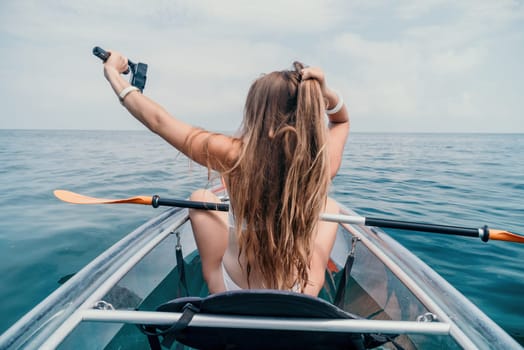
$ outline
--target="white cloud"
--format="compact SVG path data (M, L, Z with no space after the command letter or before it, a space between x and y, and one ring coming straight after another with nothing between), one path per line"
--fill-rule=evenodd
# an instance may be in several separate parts
M466 47L459 51L453 50L448 50L444 52L438 52L433 54L429 63L429 66L437 72L451 74L463 74L463 73L474 69L480 66L486 56L485 48L471 48Z
M513 126L501 127L492 121L494 115L503 112L513 114L516 122L523 105L511 92L503 93L494 87L502 77L491 74L495 70L502 70L501 66L510 59L499 50L501 45L500 36L504 36L505 45L515 45L522 37L522 32L516 35L510 31L522 16L522 5L508 2L495 5L483 2L457 5L449 1L432 1L428 2L406 2L396 10L398 18L410 21L400 22L396 33L372 34L360 30L348 31L337 36L333 47L353 69L351 73L351 82L345 87L355 99L353 103L354 112L365 116L366 128L392 126L387 123L372 124L367 121L395 119L403 125L429 131L444 131L450 128L459 128L475 130L500 130L511 131ZM523 57L523 49L503 48ZM437 19L428 17L438 9L440 15ZM518 88L523 89L523 83L513 82ZM511 112L508 103L516 109ZM427 23L421 22L421 18L427 19Z
M290 33L308 33L321 30L325 31L332 27L337 21L343 19L343 15L337 11L337 1L327 0L319 0L307 1L297 0L279 1L273 0L259 1L225 0L219 2L211 0L198 0L185 3L187 12L191 15L215 22L219 22L226 26L234 26L241 33L251 32Z
M431 12L436 9L449 5L453 3L453 1L447 0L426 0L422 1L400 1L398 6L395 12L398 17L405 20L410 20L416 19Z
M234 129L239 122L247 88L260 73L288 67L295 58L323 67L327 73L328 81L344 93L354 116L354 130L387 131L393 125L400 131L437 131L434 120L445 121L445 130L467 131L472 121L482 130L513 130L524 107L517 91L523 91L524 77L519 65L524 58L523 4L511 1L401 1L394 4L387 1L266 1L156 0L145 4L136 0L106 2L101 0L63 1L11 0L0 3L0 47L3 63L0 67L0 85L5 113L0 116L0 127L13 127L15 120L6 116L16 114L30 127L73 127L96 128L100 125L110 128L139 127L119 106L103 78L101 65L90 53L93 45L117 49L134 60L149 63L149 72L146 93L186 120L205 127ZM492 115L502 110L504 123L494 123Z

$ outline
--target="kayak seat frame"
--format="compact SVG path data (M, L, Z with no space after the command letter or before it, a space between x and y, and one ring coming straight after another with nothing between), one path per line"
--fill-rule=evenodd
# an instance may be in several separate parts
M271 317L300 320L323 319L363 319L337 307L322 299L294 292L263 289L265 290L251 290L229 291L210 295L206 297L186 297L178 298L163 304L156 309L161 312L181 312L182 314L178 321L171 325L138 325L142 332L147 335L152 350L160 350L162 344L170 349L175 340L182 344L198 349L210 350L219 349L288 349L292 348L309 349L365 349L374 348L392 340L397 335L328 332L330 331L267 329L247 329L243 327L199 327L191 325L191 320L195 314L204 315Z

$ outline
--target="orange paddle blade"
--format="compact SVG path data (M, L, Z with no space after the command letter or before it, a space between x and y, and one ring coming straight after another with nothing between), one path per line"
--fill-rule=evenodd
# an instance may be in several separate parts
M501 230L489 229L489 239L492 240L498 240L511 242L520 243L524 243L524 236L518 235L507 231Z
M143 196L139 196L123 199L115 199L95 198L75 193L70 191L64 190L55 190L54 195L59 199L65 202L76 204L135 204L152 205L152 197Z

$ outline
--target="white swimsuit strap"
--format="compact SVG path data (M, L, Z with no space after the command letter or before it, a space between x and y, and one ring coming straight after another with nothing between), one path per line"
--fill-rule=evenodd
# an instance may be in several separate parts
M235 283L230 276L227 271L222 261L222 268L224 284L226 289L226 291L237 290L241 290L242 288Z

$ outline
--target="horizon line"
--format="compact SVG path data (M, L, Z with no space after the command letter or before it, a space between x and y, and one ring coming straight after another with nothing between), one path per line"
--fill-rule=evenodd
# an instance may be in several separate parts
M524 134L524 131L517 131L519 132L511 131L512 132L506 131L379 131L381 130L373 131L366 131L364 130L358 131L353 130L349 133L376 134L487 134L500 134L515 135ZM0 127L0 131L51 131L49 132L58 131L62 132L65 131L70 131L74 132L78 131L85 132L87 131L100 132L152 132L146 129L86 129L64 128L63 129L57 128L51 128L47 129L41 128L4 128ZM207 130L211 132L231 133L231 134L236 132L236 130Z

